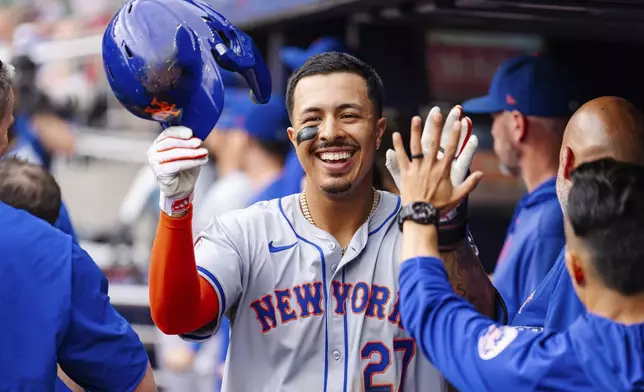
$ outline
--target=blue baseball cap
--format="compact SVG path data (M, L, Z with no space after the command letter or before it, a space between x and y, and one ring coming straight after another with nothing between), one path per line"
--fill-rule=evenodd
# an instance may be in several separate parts
M249 89L241 88L228 88L225 90L224 105L220 117L214 129L222 130L243 129L245 125L245 117L248 110L252 105L255 105L249 97Z
M516 110L527 116L552 117L567 117L572 115L579 106L577 91L572 81L563 69L553 60L545 56L533 55L524 55L505 61L496 72L491 82L488 95L468 100L462 104L463 111L467 113L478 113L482 114Z
M296 47L285 47L280 52L280 57L283 63L293 71L298 69L311 57L315 55L327 52L346 52L346 49L343 43L338 39L331 37L323 37L314 41L307 49L303 49Z
M290 124L283 96L277 94L273 94L268 103L259 105L254 104L247 108L244 123L241 128L252 137L261 141L268 142L288 142L287 128L291 125Z

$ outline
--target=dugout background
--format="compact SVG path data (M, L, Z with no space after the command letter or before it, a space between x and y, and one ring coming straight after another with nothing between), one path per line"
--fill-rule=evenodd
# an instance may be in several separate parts
M644 48L644 1L612 1L528 0L506 1L476 0L412 1L400 0L344 1L304 0L305 5L299 8L294 3L290 13L244 20L241 14L236 22L244 27L257 42L271 65L276 89L284 89L288 72L280 63L277 52L283 46L298 46L303 48L320 36L333 36L343 39L351 51L375 67L383 79L386 90L386 107L391 129L407 134L409 119L416 114L425 115L431 106L438 105L446 110L465 99L486 93L492 75L500 63L507 58L522 53L547 53L564 63L577 79L585 101L603 95L619 95L641 106L644 102L644 57L639 55ZM515 204L524 192L521 182L499 174L496 158L491 150L490 120L488 116L473 116L475 131L482 144L474 165L486 172L486 177L471 199L470 224L487 271L492 272ZM380 149L383 154L389 144Z

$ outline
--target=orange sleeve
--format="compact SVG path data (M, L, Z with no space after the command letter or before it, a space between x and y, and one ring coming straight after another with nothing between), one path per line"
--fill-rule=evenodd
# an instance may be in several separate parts
M191 333L212 322L217 317L219 310L219 300L217 294L208 281L198 274L194 253L191 222L192 218L192 208L184 217L171 217L161 212L152 250L149 277L149 291L151 314L153 320L159 329L165 333L170 335Z

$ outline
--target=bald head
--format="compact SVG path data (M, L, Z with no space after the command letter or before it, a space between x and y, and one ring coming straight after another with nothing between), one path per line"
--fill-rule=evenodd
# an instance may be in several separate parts
M561 148L570 147L574 156L573 169L583 163L603 158L613 158L619 161L644 165L644 119L641 111L636 108L627 100L617 97L601 97L588 102L578 109L569 122L566 128Z
M569 121L564 133L561 149L559 167L556 184L557 195L563 210L565 211L571 186L570 175L574 169L585 163L605 158L612 158L618 161L644 166L644 120L642 112L636 108L627 100L617 97L601 97L588 102L578 109Z

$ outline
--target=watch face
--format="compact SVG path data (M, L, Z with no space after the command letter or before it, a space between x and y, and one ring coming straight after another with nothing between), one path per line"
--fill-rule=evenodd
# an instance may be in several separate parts
M434 208L431 204L422 202L417 202L412 205L412 209L416 212L426 212L434 210Z
M438 215L437 211L435 207L428 203L421 202L417 202L412 205L413 212L412 219L419 223L428 224L432 223L436 219Z
M404 221L409 220L413 221L417 223L426 225L431 224L438 224L439 218L438 210L431 204L423 202L415 202L404 207L401 211L399 217L399 224L402 231L402 225Z

